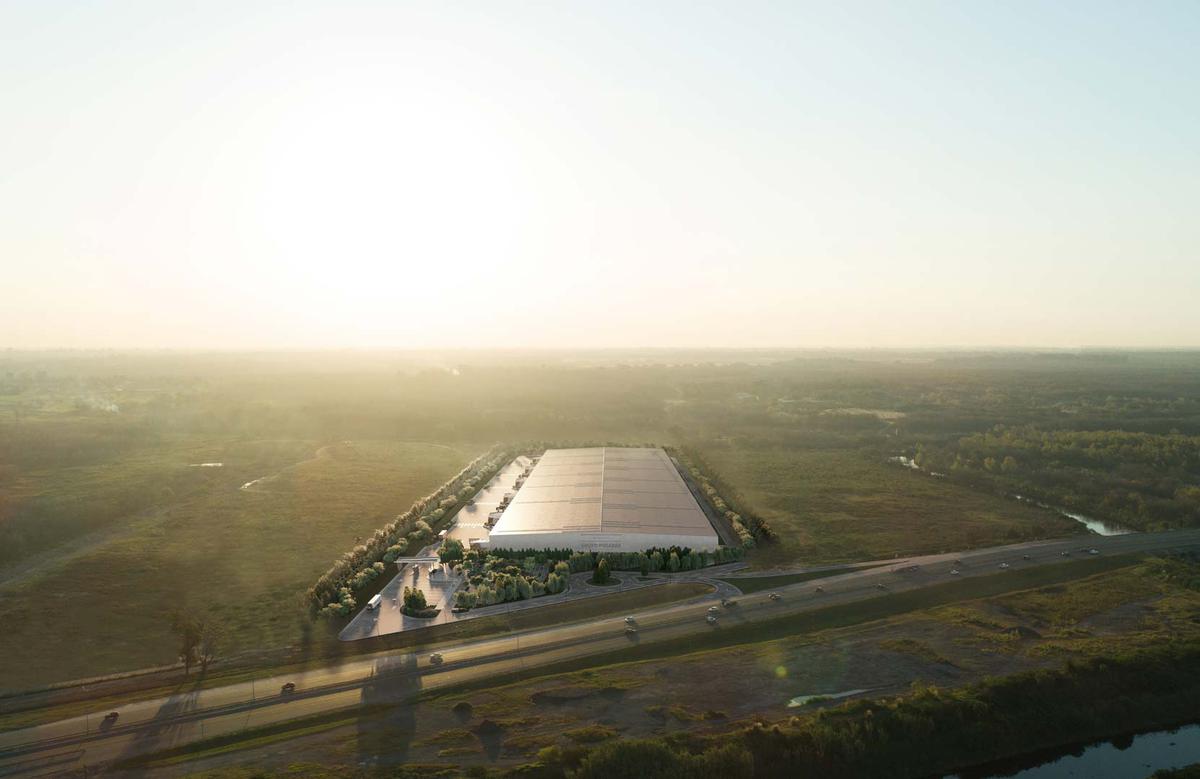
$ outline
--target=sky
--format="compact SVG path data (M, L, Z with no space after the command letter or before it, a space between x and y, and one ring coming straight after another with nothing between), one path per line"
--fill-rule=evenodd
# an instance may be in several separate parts
M528 2L0 2L0 348L432 348L1108 346L1200 347L1200 22L1196 2Z

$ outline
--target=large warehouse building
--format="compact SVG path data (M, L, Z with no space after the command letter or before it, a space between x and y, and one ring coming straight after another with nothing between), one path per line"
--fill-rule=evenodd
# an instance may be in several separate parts
M546 450L491 530L489 543L492 548L522 549L571 548L580 551L642 551L649 548L677 546L705 552L717 548L718 536L667 454L660 448L603 448Z

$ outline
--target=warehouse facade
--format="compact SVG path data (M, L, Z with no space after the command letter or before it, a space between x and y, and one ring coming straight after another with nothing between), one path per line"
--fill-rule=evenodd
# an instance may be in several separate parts
M717 547L718 536L667 454L660 448L603 447L599 448L547 450L538 460L493 527L488 544L493 548L518 549L570 548L579 551L633 552L675 546L710 552Z

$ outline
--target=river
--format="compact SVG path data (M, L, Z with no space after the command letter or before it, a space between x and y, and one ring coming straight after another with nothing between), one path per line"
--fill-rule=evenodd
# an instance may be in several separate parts
M1053 510L1084 525L1092 532L1102 536L1111 536L1128 534L1134 532L1126 528L1058 507L1018 494L1011 496L1022 502L1031 503L1040 507Z
M1174 729L1115 739L1057 752L1048 752L998 764L993 764L965 771L948 779L997 779L1013 777L1017 779L1064 779L1069 777L1084 779L1143 779L1158 770L1178 768L1200 762L1200 723Z
M1102 536L1122 535L1135 532L1123 527L1061 508L1018 494L1010 495L1017 500L1055 511L1082 524L1090 531ZM887 458L892 462L900 464L904 467L937 477L943 477L944 474L927 471L916 463L915 459L902 455Z

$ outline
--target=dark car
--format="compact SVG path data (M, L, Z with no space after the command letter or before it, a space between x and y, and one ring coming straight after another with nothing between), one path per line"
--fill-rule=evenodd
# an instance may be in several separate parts
M295 683L291 682L287 682L281 686L281 694L286 694L293 693L296 687Z
M104 718L103 718L105 722L115 722L119 717L119 713L115 711L107 713Z

